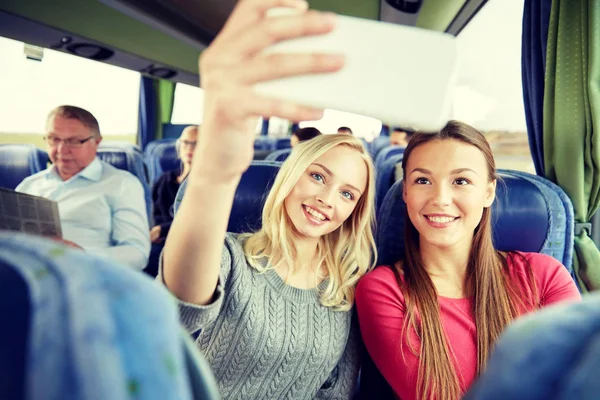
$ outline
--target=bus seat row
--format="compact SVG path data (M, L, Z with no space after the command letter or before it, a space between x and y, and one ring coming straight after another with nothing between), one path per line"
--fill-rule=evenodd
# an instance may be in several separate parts
M46 169L49 160L48 155L45 151L39 149L32 145L10 144L1 144L0 149L0 187L11 189L15 189L22 180L29 176Z
M291 148L290 139L289 137L277 138L266 136L257 136L254 143L254 150L278 150L282 149Z
M28 144L0 144L0 187L14 190L23 179L47 168L49 161L47 152ZM148 217L151 218L151 210L152 204L150 188L148 182L146 169L142 153L134 145L109 143L100 145L97 151L97 157L117 168L130 172L139 179L143 187Z
M181 164L177 154L176 143L176 139L162 139L149 142L144 150L146 164L148 168L149 178L150 185L154 185L163 173L181 168Z

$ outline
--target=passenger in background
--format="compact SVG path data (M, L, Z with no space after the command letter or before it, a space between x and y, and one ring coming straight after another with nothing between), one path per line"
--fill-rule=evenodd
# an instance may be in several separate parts
M197 141L198 133L198 126L193 125L185 128L176 143L177 156L181 161L181 168L176 170L166 172L157 180L152 189L153 211L153 216L155 225L150 231L151 242L155 244L164 242L172 223L173 217L173 206L177 192L181 183L188 175Z
M342 134L353 135L353 134L352 130L348 127L344 126L340 127L339 127L337 131L338 134Z
M492 241L491 210L498 178L491 149L484 136L474 128L460 122L452 121L437 134L415 133L404 153L404 198L407 210L404 259L391 266L380 266L360 280L357 290L357 307L363 339L371 357L398 397L403 400L430 399L458 400L483 370L496 340L513 319L547 305L563 301L579 301L580 295L566 268L552 257L536 253L502 252L495 249Z
M291 135L290 142L291 147L294 148L298 144L305 141L312 139L322 134L317 128L311 127L301 128L297 130Z
M372 232L375 187L373 165L360 140L348 135L322 135L298 145L283 165L266 200L260 231L247 235L225 234L239 179L253 160L254 122L257 116L285 118L292 121L313 120L322 118L322 111L258 95L251 89L255 83L286 77L338 71L344 60L337 55L291 54L271 54L266 60L263 51L268 44L304 36L324 34L332 30L335 23L333 16L315 11L306 12L306 2L280 1L277 5L298 8L300 12L292 16L266 17L265 10L276 5L273 1L241 0L236 6L224 27L199 60L205 98L203 125L183 198L166 241L159 278L179 300L181 322L189 332L197 334L196 343L210 363L224 399L350 399L354 391L359 367L356 325L351 321L356 281L371 267L375 247Z
M58 203L63 235L63 241L81 248L92 254L109 257L123 264L141 270L146 266L150 247L148 220L143 188L138 179L128 172L120 170L96 158L96 152L102 138L97 120L90 112L76 106L62 105L51 111L47 119L45 140L48 146L49 157L53 165L47 169L25 179L17 186L16 191L47 198Z
M407 146L410 139L414 133L414 131L408 129L402 128L395 128L390 134L390 145L403 147Z

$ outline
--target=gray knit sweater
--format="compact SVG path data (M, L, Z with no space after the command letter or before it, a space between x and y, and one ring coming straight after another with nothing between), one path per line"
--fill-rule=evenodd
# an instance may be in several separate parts
M248 265L240 242L235 234L227 234L222 254L220 277L212 304L201 306L183 302L179 303L181 323L191 333L199 333L196 343L207 359L217 380L222 397L228 399L348 399L352 396L359 368L357 334L357 325L352 321L351 312L337 312L319 304L318 289L304 290L287 285L273 269L261 274ZM325 288L322 282L319 289Z

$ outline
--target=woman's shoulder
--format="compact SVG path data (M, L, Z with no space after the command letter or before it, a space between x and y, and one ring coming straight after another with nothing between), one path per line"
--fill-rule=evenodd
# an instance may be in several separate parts
M400 262L393 265L395 266L383 265L379 266L369 272L359 280L357 288L357 296L366 295L372 295L377 296L391 293L389 292L400 294L401 292L397 279L397 275L394 269L400 272L400 278L402 275L402 267Z
M507 262L510 268L515 271L522 271L529 267L533 270L534 273L550 269L565 268L559 261L550 255L533 252L512 251L507 253Z

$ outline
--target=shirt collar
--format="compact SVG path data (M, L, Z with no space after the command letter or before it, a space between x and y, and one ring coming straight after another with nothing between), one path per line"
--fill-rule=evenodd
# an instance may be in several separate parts
M95 158L92 162L81 171L68 180L70 181L76 179L80 177L93 181L100 181L102 174L102 164L98 158ZM51 174L46 175L49 177L51 176L62 180L58 174L56 170L56 166L52 166Z

